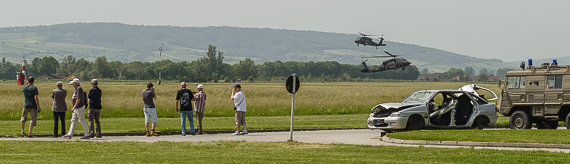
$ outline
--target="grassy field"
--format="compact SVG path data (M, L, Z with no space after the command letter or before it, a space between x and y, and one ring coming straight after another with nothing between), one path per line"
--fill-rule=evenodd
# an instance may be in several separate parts
M307 144L292 142L246 142L242 141L234 142L227 141L200 143L182 142L184 143L170 142L144 143L138 142L111 142L103 144L96 142L41 142L8 141L0 143L0 157L4 163L133 163L177 163L181 161L185 163L568 163L568 153L559 153L520 151L480 150L463 148L453 149L439 149L429 148L372 146Z
M434 89L456 89L467 83L460 82L415 82L404 81L400 82L338 83L303 83L296 97L296 115L320 115L343 114L365 114L369 113L370 108L379 103L392 102L400 102L412 93L419 90ZM142 103L141 92L145 87L145 82L106 82L102 80L99 85L103 92L103 109L101 117L106 118L142 117ZM268 83L245 83L241 85L247 98L248 116L285 116L290 114L291 95L286 92L284 84ZM233 116L233 102L229 99L233 84L206 83L205 92L209 95L206 104L206 116L227 117ZM24 100L21 88L11 81L0 83L0 120L18 120L23 106ZM156 87L158 98L155 102L157 107L159 118L169 118L180 117L174 111L175 95L180 85L175 82L167 82L162 85ZM47 81L37 80L40 103L43 110L38 116L39 119L52 119L51 107L52 101L51 92L55 87L55 81ZM63 87L68 91L68 108L69 106L73 88L67 85ZM482 84L482 86L497 90L496 84ZM83 83L84 90L92 89L90 85ZM197 83L190 83L189 88L194 90Z
M346 115L314 115L296 116L294 122L294 129L300 129L323 128L366 128L366 114L348 114ZM138 118L104 118L101 120L103 133L134 132L144 132L144 117ZM255 117L246 117L247 124L249 129L265 130L270 129L289 129L290 125L290 116L257 116ZM219 130L235 130L234 117L206 117L203 121L203 127L206 131ZM177 134L181 131L180 118L159 118L156 130L164 134ZM8 121L0 121L0 135L19 135L21 127L18 120L12 120ZM39 120L33 131L33 135L44 134L53 134L53 120ZM84 134L81 125L78 125L75 134ZM70 122L69 117L66 121L66 130L69 130Z
M536 130L531 130L441 130L419 131L411 131L387 134L389 137L410 140L424 140L447 141L470 141L493 142L504 142L527 143L541 143L564 144L570 144L570 140L568 138L570 135L570 130L566 130L544 129Z

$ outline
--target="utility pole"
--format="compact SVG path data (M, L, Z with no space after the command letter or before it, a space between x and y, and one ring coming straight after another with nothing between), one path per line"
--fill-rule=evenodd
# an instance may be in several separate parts
M157 83L158 83L159 86L161 83L161 67L162 67L160 63L159 64L159 79ZM161 45L158 50L159 50L159 58L161 59L163 49L162 48L163 45Z

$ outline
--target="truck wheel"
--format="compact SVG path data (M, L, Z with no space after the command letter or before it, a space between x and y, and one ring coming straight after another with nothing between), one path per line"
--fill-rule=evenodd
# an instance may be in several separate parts
M536 123L537 129L557 129L558 125L558 121L540 121Z
M515 111L511 116L509 122L510 128L513 129L529 129L532 127L532 123L529 116L526 112L522 111Z
M425 123L423 118L421 116L417 115L413 115L408 118L406 129L409 130L418 130L423 128Z
M570 113L568 113L566 117L565 122L567 129L568 130L570 130Z
M485 116L481 116L476 118L472 125L473 128L481 129L489 127L490 122L489 122L488 118L484 117Z

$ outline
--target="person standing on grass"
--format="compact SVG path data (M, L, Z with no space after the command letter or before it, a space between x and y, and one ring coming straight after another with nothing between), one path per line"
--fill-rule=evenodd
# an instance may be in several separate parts
M188 117L189 121L190 124L189 129L191 135L195 135L194 126L193 114L192 105L191 101L195 101L194 95L193 95L192 91L186 88L186 82L181 82L180 87L182 88L177 92L175 108L176 112L180 112L182 136L185 136L187 131L186 126L186 117ZM180 104L180 111L179 110L178 104L179 106Z
M100 88L98 86L98 80L96 79L92 79L91 82L93 88L89 91L88 98L89 109L88 112L89 124L89 128L90 138L96 137L95 136L95 130L97 134L97 139L102 137L101 131L100 120L100 111L102 108L101 102L102 92ZM94 126L95 122L97 124L95 129L94 131Z
M233 88L231 98L234 102L235 117L236 127L236 132L232 134L237 135L244 134L248 134L245 118L246 108L245 94L242 92L240 84L236 84ZM240 125L242 125L244 130L240 133Z
M157 114L155 105L153 99L156 99L157 97L154 91L155 91L153 84L149 82L146 89L142 91L142 96L144 104L144 108L143 108L145 119L146 136L148 137L153 136L159 136L155 131L155 129L157 121ZM153 131L149 132L149 124L152 119L152 130Z
M85 133L83 137L80 138L83 139L89 139L89 133L87 124L85 118L84 109L85 111L85 103L86 95L81 86L80 85L80 80L77 78L75 78L68 84L73 86L75 89L75 91L72 97L72 101L73 105L72 108L72 112L71 125L69 131L64 137L64 138L71 139L74 133L78 120L80 124L81 123Z
M204 87L201 83L197 87L197 88L199 92L194 96L195 98L195 103L196 115L196 119L198 124L197 129L197 131L199 135L203 134L202 120L205 109L206 93L203 91Z
M61 121L61 136L65 135L65 116L67 109L65 99L67 95L67 91L61 87L63 85L61 81L58 81L56 84L57 88L52 91L52 95L51 97L53 100L52 110L53 114L54 122L54 132L53 137L56 138L59 136L58 133L58 122Z
M25 123L27 120L27 116L29 112L30 114L30 118L31 118L27 137L33 137L32 134L33 126L36 126L37 114L37 113L41 112L41 110L38 97L39 93L37 87L33 85L34 83L34 78L33 76L29 76L27 81L27 85L24 86L22 90L24 94L25 102L22 112L20 121L21 123L21 134L22 136L26 136L25 131Z

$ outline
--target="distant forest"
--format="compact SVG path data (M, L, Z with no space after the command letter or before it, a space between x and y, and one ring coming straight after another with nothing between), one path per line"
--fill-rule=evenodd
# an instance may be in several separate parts
M62 79L68 77L78 77L82 79L89 79L94 78L120 80L156 80L160 77L164 80L172 80L196 82L232 82L239 79L250 82L257 81L269 81L280 82L293 73L295 73L304 81L320 81L324 82L335 81L364 81L372 79L398 79L413 80L417 79L420 74L417 67L413 66L406 67L404 70L399 69L370 74L361 73L362 65L341 64L335 61L319 62L301 62L291 61L283 62L279 61L257 64L249 58L244 59L232 65L224 62L224 52L216 50L216 46L209 45L205 56L190 62L185 61L175 62L168 60L164 60L152 62L144 62L136 61L128 63L124 63L119 61L113 61L109 62L105 56L98 57L93 61L89 61L82 58L78 59L74 56L70 55L65 56L61 62L51 56L37 57L30 61L26 66L26 73L44 79L49 78ZM0 66L0 79L15 79L16 72L20 70L21 65L7 62L3 56Z

